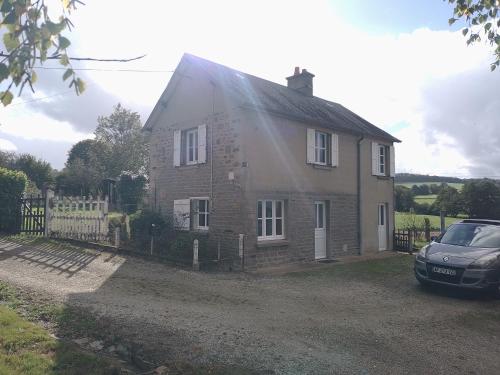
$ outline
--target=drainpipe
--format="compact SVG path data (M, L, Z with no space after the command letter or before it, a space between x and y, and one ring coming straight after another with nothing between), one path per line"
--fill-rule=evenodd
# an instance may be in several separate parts
M357 142L357 227L358 243L359 255L362 255L363 251L362 250L362 241L361 237L362 235L361 204L361 143L365 137L361 135Z

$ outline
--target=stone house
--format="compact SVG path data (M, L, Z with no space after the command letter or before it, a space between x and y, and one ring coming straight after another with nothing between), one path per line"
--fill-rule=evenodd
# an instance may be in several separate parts
M285 86L243 73L185 53L145 125L144 130L150 132L150 169L151 206L162 213L174 216L176 229L195 232L200 236L206 236L209 249L219 249L223 258L233 259L238 265L242 250L245 267L252 268L285 263L369 253L392 249L392 235L394 224L394 143L397 139L339 104L313 96L313 74L297 67ZM240 234L243 239L243 250L239 248Z

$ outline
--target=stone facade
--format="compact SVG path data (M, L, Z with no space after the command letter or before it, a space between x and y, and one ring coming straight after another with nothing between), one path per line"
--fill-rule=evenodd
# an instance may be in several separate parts
M210 201L210 221L208 231L199 231L195 234L207 238L207 249L200 249L200 253L219 254L236 268L242 263L239 254L239 236L244 234L244 264L247 269L315 259L315 201L324 201L326 206L326 256L330 258L379 251L377 216L377 205L385 204L389 213L387 220L387 249L392 249L393 207L393 179L388 176L381 177L372 175L372 141L391 147L391 141L366 137L292 119L285 116L247 108L236 103L227 89L216 83L194 64L181 64L155 108L146 125L150 133L150 188L151 206L165 215L172 216L175 200L205 197ZM191 129L206 124L206 162L199 164L174 166L174 131ZM264 199L284 201L284 239L259 241L257 237L257 202ZM338 140L338 164L327 166L313 165L307 162L307 129L328 133L334 133ZM358 185L358 162L361 179Z

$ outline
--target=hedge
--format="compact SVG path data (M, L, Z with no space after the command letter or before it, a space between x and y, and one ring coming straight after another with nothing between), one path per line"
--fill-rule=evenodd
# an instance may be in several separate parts
M0 232L9 233L17 233L20 227L21 213L21 205L20 200L27 184L27 178L24 172L15 171L0 167Z

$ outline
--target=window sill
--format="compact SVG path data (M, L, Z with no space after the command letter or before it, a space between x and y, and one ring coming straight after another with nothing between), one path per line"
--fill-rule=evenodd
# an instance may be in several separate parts
M183 164L179 166L175 166L175 169L184 170L195 169L201 166L207 164L205 163L198 163L194 164Z
M287 246L289 245L289 241L285 239L279 239L275 240L258 240L256 246L257 248L276 247L282 247Z
M388 176L383 176L377 175L377 177L376 175L377 179L382 180L389 180L393 178L394 177Z
M316 164L312 163L313 168L323 170L331 170L335 168L337 167L335 166L319 164Z

